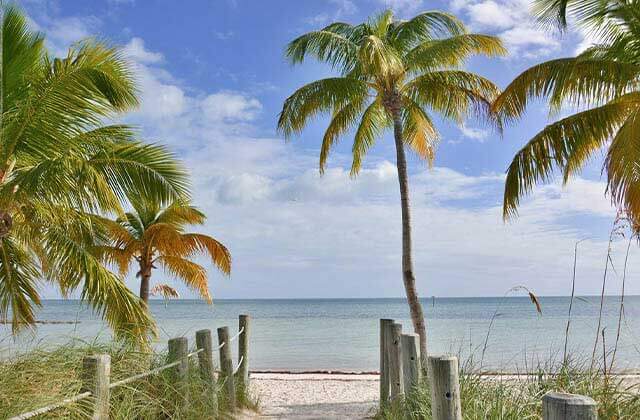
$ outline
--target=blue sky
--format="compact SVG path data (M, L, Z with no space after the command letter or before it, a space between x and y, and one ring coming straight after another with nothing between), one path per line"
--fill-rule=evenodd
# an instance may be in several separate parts
M26 9L34 28L45 32L52 53L62 55L71 43L92 35L121 46L135 69L142 98L141 108L121 119L140 127L143 138L162 143L175 150L193 174L194 203L206 211L210 219L202 229L228 244L234 258L233 276L228 280L210 271L212 295L222 298L279 297L386 297L403 295L400 273L400 214L393 144L386 134L371 151L357 180L348 179L350 138L345 137L332 155L326 175L318 177L317 156L326 118L318 118L297 138L287 144L274 130L283 100L301 85L331 74L331 69L312 62L293 67L284 60L284 45L297 36L336 20L356 22L391 7L399 18L408 18L423 10L440 9L456 13L472 31L500 35L512 54L504 59L473 58L466 67L504 86L521 71L539 61L573 54L590 44L588 36L575 30L561 36L537 27L530 18L528 0L454 0L437 2L416 0L352 0L266 1L218 0L179 2L155 0L56 1L52 0L23 0L20 4ZM442 136L433 170L411 158L410 169L414 222L416 276L421 296L501 295L512 286L523 284L540 294L568 294L570 285L574 243L581 238L577 290L583 294L598 294L610 230L615 213L605 197L598 158L565 188L557 183L541 186L522 206L519 219L504 225L500 216L503 174L515 152L550 120L543 102L533 103L523 121L506 129L504 139L472 119L460 127L440 120L438 125ZM614 246L614 261L622 262L624 245L618 240ZM616 294L620 279L613 273L608 291ZM172 282L161 272L156 272L154 280ZM632 274L636 257L634 248L629 262ZM630 284L631 293L640 293L640 286ZM127 280L135 289L133 276ZM191 292L180 289L186 298Z

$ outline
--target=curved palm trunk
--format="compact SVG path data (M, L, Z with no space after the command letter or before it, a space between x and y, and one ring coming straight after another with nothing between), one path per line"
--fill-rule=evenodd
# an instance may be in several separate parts
M149 296L149 287L151 275L151 263L143 260L140 260L140 276L141 280L140 285L140 291L139 295L146 306L148 304Z
M426 328L423 311L417 294L413 269L410 208L408 178L406 159L404 149L401 118L399 109L396 107L392 112L394 123L394 134L397 156L397 167L400 191L402 215L402 262L403 280L413 326L415 331L419 336L420 348L423 370L426 370L427 362L427 345Z

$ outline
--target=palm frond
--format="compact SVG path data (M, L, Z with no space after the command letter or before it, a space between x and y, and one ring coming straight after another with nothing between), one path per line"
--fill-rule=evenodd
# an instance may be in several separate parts
M158 258L158 260L169 273L179 278L190 288L195 291L199 292L202 297L209 303L211 303L211 297L208 288L208 283L206 271L203 267L184 258L173 256L165 255Z
M39 281L38 269L33 263L32 259L27 250L14 241L11 237L0 238L0 319L5 320L11 315L12 331L15 333L24 328L33 325L35 321L33 306L40 306L41 302L37 289Z
M421 105L426 106L448 118L461 123L468 115L473 114L482 120L494 123L501 129L501 120L491 109L491 104L500 92L497 86L487 79L469 72L458 70L444 70L427 73L414 79L408 83L403 90L403 94L413 101Z
M389 36L391 42L397 50L403 53L426 41L434 40L440 37L444 37L460 35L466 32L464 24L455 16L448 13L437 11L428 11L420 14L407 21L399 22Z
M615 62L610 60L584 59L578 57L553 60L534 66L520 74L502 93L495 101L492 107L493 111L502 116L508 121L512 121L522 115L530 98L549 97L552 111L556 111L565 103L570 103L576 107L602 104L626 92L636 84L640 73L640 66L632 64Z
M332 147L345 132L357 122L358 117L362 114L365 103L364 102L364 98L358 98L361 100L350 102L334 113L325 133L323 139L320 152L319 167L320 173L323 174L326 164L326 162Z
M423 42L415 47L407 53L404 60L409 72L421 72L456 67L461 66L471 55L484 55L490 57L501 56L506 55L507 52L500 39L494 36L479 34L463 34L452 37Z
M619 126L623 123L633 108L632 98L628 96L627 100L614 101L601 107L589 110L570 116L548 126L534 137L517 153L508 169L505 184L503 215L507 219L515 215L520 199L530 191L537 182L549 180L555 168L565 169L566 176L571 173L575 172L588 157L614 135Z
M357 175L361 169L362 161L368 150L374 145L375 141L385 129L391 126L391 121L386 112L380 98L378 98L364 111L359 125L355 134L352 149L352 155L353 159L350 174L353 177Z
M417 155L420 159L424 160L431 166L435 157L435 149L439 136L431 118L416 102L410 102L405 105L403 116L403 139Z
M346 104L360 100L368 94L368 84L356 79L347 77L338 77L319 80L303 86L287 99L280 114L277 129L287 137L300 132L308 120L320 113L342 108Z
M223 244L212 237L206 235L193 233L182 234L182 242L188 251L185 255L192 257L200 253L207 253L210 257L213 264L216 265L223 274L228 275L231 273L231 255L228 249Z

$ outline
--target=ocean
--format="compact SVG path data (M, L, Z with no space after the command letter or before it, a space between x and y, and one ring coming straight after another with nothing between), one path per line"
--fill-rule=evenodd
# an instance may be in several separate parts
M154 345L159 348L165 347L167 338L184 335L194 344L194 332L199 329L229 326L232 335L237 330L238 314L248 314L252 317L251 370L328 370L373 371L379 367L379 318L392 318L403 324L403 331L412 332L407 305L403 299L271 299L267 300L216 300L212 306L197 300L153 301L149 305L158 323L159 339ZM483 368L505 371L519 371L562 359L566 324L570 299L566 297L540 297L542 314L538 314L528 297L490 298L429 298L422 301L427 322L430 353L458 353L463 361L473 357L478 367L485 341L486 345ZM0 357L9 357L32 348L53 346L75 340L108 340L110 336L106 325L87 308L72 300L45 300L36 318L43 321L80 321L76 324L40 324L35 331L12 337L8 325L0 326ZM599 312L599 297L574 298L572 318L569 335L569 351L574 358L585 361L591 357ZM625 297L625 311L616 358L616 369L640 369L640 296ZM615 341L620 297L606 297L603 319L606 349L609 358ZM596 355L601 359L603 352L601 336Z

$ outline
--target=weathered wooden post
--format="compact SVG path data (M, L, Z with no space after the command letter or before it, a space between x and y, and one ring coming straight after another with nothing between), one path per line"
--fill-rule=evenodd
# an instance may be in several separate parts
M186 381L188 373L188 341L186 337L179 337L168 340L168 363L179 361L181 362L172 369L172 378L176 385L184 384Z
M395 322L391 319L380 319L380 404L383 405L389 400L389 387L388 354L387 336L389 327Z
M585 396L565 393L549 392L543 396L542 400L543 410L543 420L597 420L597 404L592 398Z
M402 334L401 338L402 358L403 375L404 383L404 392L407 396L413 389L419 385L421 378L421 367L419 343L419 335L415 334Z
M239 323L238 330L243 332L238 336L238 359L239 367L236 376L238 393L244 394L249 386L249 348L250 326L250 319L249 315L239 315Z
M432 356L428 358L429 367L428 368L431 385L432 415L433 420L462 420L462 414L460 396L460 390L458 374L458 359L454 356Z
M214 416L217 415L217 394L215 381L212 348L212 337L211 330L207 329L196 331L196 346L198 350L203 349L198 355L200 375L204 382L208 385L211 398L211 406Z
M102 354L104 355L97 355L87 356L83 358L82 367L82 387L81 392L91 392L92 410L91 418L94 420L107 420L109 417L109 407L110 363L111 362L110 355Z
M229 339L229 334L228 327L224 326L217 329L219 345L223 346L219 349L221 372L220 377L224 384L228 407L232 411L236 408L236 398L233 371L233 362L231 354L231 343Z
M402 361L401 334L402 336L402 325L398 323L392 323L388 329L388 339L387 343L388 347L388 364L390 387L390 397L392 402L396 400L403 395Z

